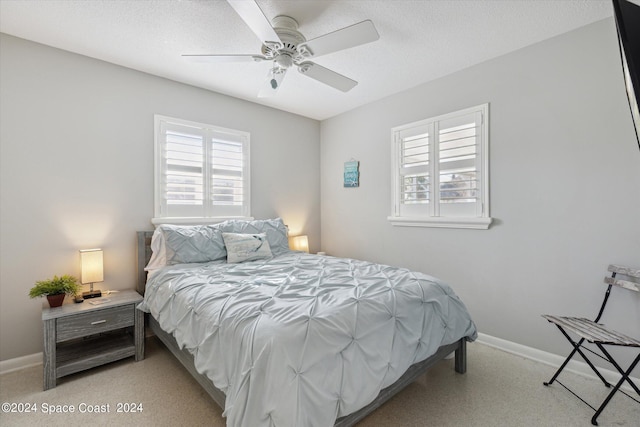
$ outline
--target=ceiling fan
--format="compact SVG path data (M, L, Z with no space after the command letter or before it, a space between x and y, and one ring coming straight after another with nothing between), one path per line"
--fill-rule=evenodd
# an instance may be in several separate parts
M308 41L298 30L298 22L291 17L282 15L274 17L271 24L254 0L226 0L262 42L261 54L239 54L229 55L203 54L181 55L188 59L200 62L220 63L231 62L251 62L272 61L273 65L269 71L265 84L257 96L262 97L274 95L279 88L287 71L294 66L304 75L346 93L357 85L356 81L309 60L327 54L368 43L380 39L373 22L368 20L343 28Z

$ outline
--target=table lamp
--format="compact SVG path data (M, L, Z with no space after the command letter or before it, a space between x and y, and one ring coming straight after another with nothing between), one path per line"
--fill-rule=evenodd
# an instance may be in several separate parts
M291 237L289 239L289 243L290 249L298 251L303 251L309 253L308 239L307 235L299 235L301 236L297 236Z
M101 290L93 290L93 284L97 282L101 282L104 280L103 271L103 253L102 249L89 249L85 250L80 250L81 266L81 284L90 284L90 291L83 293L83 299L101 297Z

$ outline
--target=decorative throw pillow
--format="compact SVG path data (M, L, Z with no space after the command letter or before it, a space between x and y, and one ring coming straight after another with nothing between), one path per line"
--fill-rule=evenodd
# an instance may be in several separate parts
M253 234L223 233L222 234L226 248L228 263L236 263L253 260L271 258L272 254L265 233Z
M261 220L253 220L249 221L243 220L230 220L217 224L222 232L233 233L254 234L265 233L272 253L276 256L289 251L288 240L288 231L286 226L281 218Z

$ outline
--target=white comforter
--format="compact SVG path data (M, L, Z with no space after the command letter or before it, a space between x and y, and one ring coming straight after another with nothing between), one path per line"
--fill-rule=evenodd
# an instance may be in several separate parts
M196 369L207 375L226 396L225 414L228 426L332 426L337 418L356 411L374 399L382 389L396 381L409 366L430 356L442 345L453 343L463 337L476 339L476 329L464 305L448 286L435 278L408 270L354 260L311 255L293 252L265 260L234 264L217 261L203 264L185 264L166 267L154 273L147 283L145 298L140 307L154 316L164 330L173 334L180 346L189 349L194 356Z

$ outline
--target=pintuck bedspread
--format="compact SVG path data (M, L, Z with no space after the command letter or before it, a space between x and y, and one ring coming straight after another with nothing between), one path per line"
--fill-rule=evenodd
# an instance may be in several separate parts
M196 369L207 376L226 395L225 414L228 426L332 426L337 418L355 411L372 401L382 389L396 381L411 365L432 355L440 346L452 343L464 337L473 341L477 335L475 326L464 305L447 284L430 276L404 269L355 260L288 252L269 259L233 264L219 261L197 264L179 264L159 269L148 279L144 301L139 308L151 313L163 329L173 335L180 346L185 347L194 355Z

